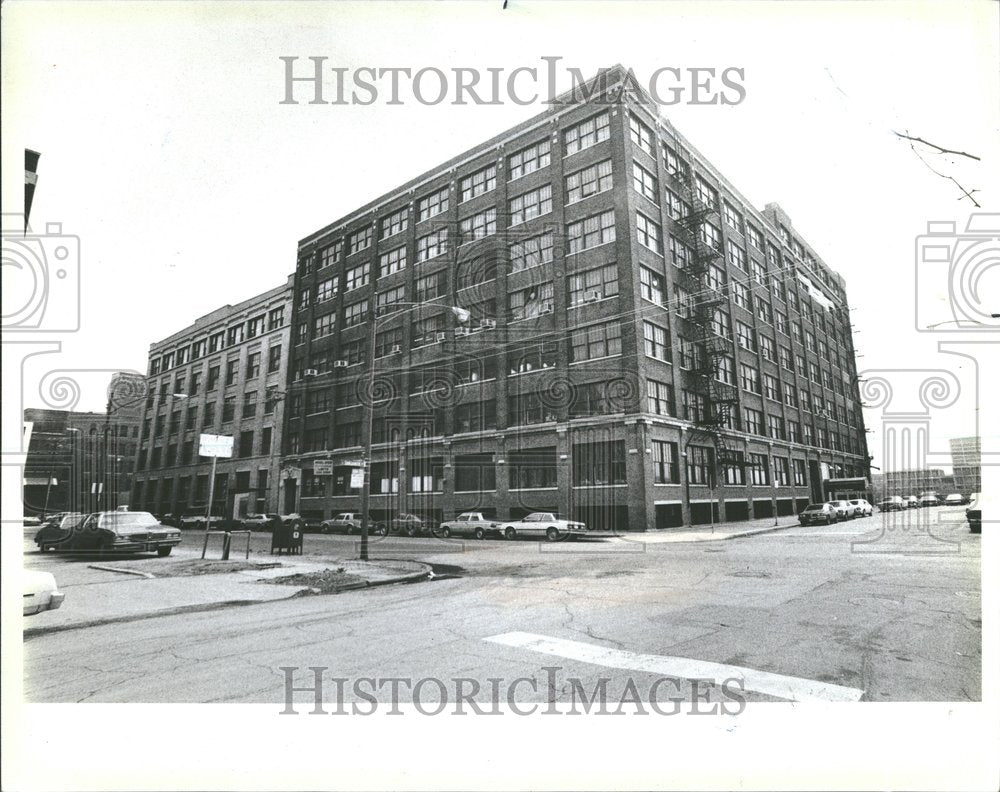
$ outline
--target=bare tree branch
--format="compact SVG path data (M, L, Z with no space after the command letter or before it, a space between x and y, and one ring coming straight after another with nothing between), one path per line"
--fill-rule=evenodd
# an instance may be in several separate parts
M977 209L982 207L972 195L980 190L976 189L968 190L952 176L948 174L942 173L934 168L921 154L914 145L914 141L926 142L908 135L904 135L894 131L898 137L908 140L911 149L918 158L931 172L940 177L950 181L957 186L964 196L957 200L969 199Z
M893 133L899 137L912 142L918 142L934 149L943 154L952 154L969 158L976 161L981 161L980 157L961 151L947 149L925 140L919 137L916 137L893 130Z

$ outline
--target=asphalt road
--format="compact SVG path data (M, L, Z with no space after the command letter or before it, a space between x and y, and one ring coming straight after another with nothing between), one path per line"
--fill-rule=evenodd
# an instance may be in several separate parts
M345 678L345 702L364 701L356 689L361 677L402 678L400 700L413 701L408 685L425 678L441 680L450 698L460 685L477 700L566 701L606 683L607 699L615 703L635 689L642 700L689 699L699 692L711 702L732 702L734 689L747 700L969 701L981 697L980 543L965 526L963 510L940 507L816 527L797 527L729 541L689 543L642 543L642 538L557 543L389 538L372 543L373 558L415 558L435 565L436 577L428 582L159 618L32 637L25 643L25 697L32 702L244 702L284 704L286 675L299 687L313 684L312 666L324 668L324 701L336 708L335 678ZM54 569L66 594L103 574L76 559L27 554L26 564ZM354 557L357 538L308 534L306 553ZM432 682L421 686L420 699L437 701L443 688ZM312 692L295 693L300 712L312 708ZM373 693L381 701L390 701L392 682ZM672 687L655 685L666 676L680 680ZM270 540L258 534L255 547Z

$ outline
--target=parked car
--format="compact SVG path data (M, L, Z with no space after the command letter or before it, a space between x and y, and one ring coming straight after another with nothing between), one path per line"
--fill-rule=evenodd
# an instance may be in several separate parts
M65 594L59 591L53 574L44 571L25 569L23 583L23 616L34 615L49 610L59 609L64 600Z
M855 515L855 510L853 505L847 500L832 500L827 502L834 510L838 520L846 520L853 519Z
M179 519L178 527L184 529L194 529L205 530L207 519L205 515L187 515ZM223 521L223 518L212 515L210 523L212 528L218 528Z
M24 515L22 522L23 526L30 527L39 526L43 520L37 515Z
M981 533L981 507L982 493L974 493L971 497L969 505L965 512L969 527L971 533Z
M473 536L478 539L483 539L488 535L502 535L499 524L495 521L485 518L481 512L463 512L457 516L455 520L443 522L439 527L438 534L445 538L452 536Z
M430 524L419 516L409 513L400 513L388 520L382 531L383 536L389 533L400 534L404 534L411 537L423 534L429 534L431 530Z
M907 508L918 508L920 505L920 500L915 496L911 495L903 497L904 506Z
M936 493L924 493L919 496L919 505L922 507L928 507L940 505L940 501Z
M951 506L963 505L965 503L965 499L963 495L958 493L954 493L946 496L944 500L944 505Z
M62 546L68 543L72 535L88 516L81 513L59 513L63 515L56 521L45 521L33 539L43 553L53 549L63 549Z
M569 536L578 536L586 533L586 525L581 522L565 520L555 513L547 512L533 512L517 521L498 521L498 528L506 539L514 539L522 535L527 536L544 537L550 541L557 541Z
M173 547L181 542L181 533L179 529L161 524L150 512L122 512L97 512L74 524L71 517L64 519L57 530L59 535L46 534L41 530L36 537L36 542L43 553L52 550L66 551L129 552L156 552L160 557L169 555Z
M343 512L330 519L322 521L320 525L320 531L324 533L344 533L350 535L362 532L362 513ZM369 534L383 534L383 524L368 514Z
M276 523L280 521L277 515L271 514L253 514L242 519L241 524L244 529L253 530L271 530Z
M180 527L181 519L180 515L175 515L171 513L161 515L155 515L161 524L174 527Z
M897 511L905 509L906 507L903 500L900 496L892 496L892 497L879 501L878 505L879 511Z
M836 510L830 502L824 503L813 503L806 506L799 515L799 520L801 525L807 525L819 523L829 525L838 520L838 515Z
M863 517L871 516L874 510L872 505L866 499L854 499L849 501L850 504L855 507L855 512L856 516Z

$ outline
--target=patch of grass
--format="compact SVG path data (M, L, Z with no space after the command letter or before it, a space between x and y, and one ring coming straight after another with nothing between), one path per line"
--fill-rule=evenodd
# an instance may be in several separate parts
M359 576L345 572L343 566L335 569L328 569L317 572L302 573L276 578L262 582L285 585L306 586L313 590L309 593L322 594L336 593L347 588L351 588L364 583L365 579Z

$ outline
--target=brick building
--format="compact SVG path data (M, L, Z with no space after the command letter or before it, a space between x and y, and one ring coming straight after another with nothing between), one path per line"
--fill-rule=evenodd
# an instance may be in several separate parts
M233 436L234 457L218 460L212 507L213 514L231 516L234 508L245 513L277 511L281 422L288 355L291 276L285 284L235 305L226 305L198 319L194 324L149 347L148 393L143 406L141 438L134 492L135 504L161 515L204 514L208 505L211 459L198 456L199 437L201 433Z
M544 508L583 519L594 527L639 530L786 514L823 494L822 480L870 475L844 281L821 260L775 203L758 212L670 123L657 115L646 95L618 90L623 73L618 67L599 74L586 101L565 101L390 192L299 242L283 454L299 490L285 504L315 518L359 507L360 493L349 477L365 449L365 400L373 400L372 513L414 511L438 519L472 507L502 519ZM317 459L333 462L333 475L312 472ZM460 323L451 305L469 310L471 321Z
M974 493L981 491L981 442L979 437L964 437L950 439L950 446L955 484L957 491L966 496L970 496Z

